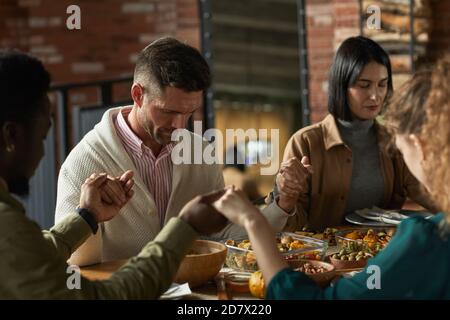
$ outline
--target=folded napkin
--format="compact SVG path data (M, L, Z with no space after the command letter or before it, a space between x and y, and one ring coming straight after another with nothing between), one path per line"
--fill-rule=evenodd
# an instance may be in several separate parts
M169 289L162 295L161 295L160 299L165 300L175 299L179 299L184 296L192 294L192 291L191 291L188 283L181 284L173 283Z

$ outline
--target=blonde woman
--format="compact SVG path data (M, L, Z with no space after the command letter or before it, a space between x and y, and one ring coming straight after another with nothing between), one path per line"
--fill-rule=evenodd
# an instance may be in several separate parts
M450 55L439 61L433 70L421 72L396 93L385 116L389 128L392 132L395 144L402 154L406 164L415 177L423 184L446 213L440 213L427 220L418 216L409 218L400 224L396 233L388 246L375 257L369 260L367 268L374 266L379 267L381 288L370 290L367 285L367 280L372 275L365 270L351 278L338 280L332 287L321 289L303 273L292 271L279 255L271 228L263 217L243 196L240 192L230 189L215 204L216 208L233 222L246 228L268 287L266 294L267 299L450 299L450 248L449 244L450 227L450 192L449 188L450 172L448 165L450 161Z

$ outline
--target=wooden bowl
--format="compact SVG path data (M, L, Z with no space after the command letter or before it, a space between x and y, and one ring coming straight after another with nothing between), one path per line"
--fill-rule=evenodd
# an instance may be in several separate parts
M227 247L223 244L218 242L206 240L196 240L181 263L174 280L177 283L189 283L190 288L194 288L200 286L210 280L214 279L224 264L227 253ZM190 252L194 252L194 254L190 254Z
M336 270L350 269L354 269L363 268L367 265L369 258L365 259L362 259L358 261L354 260L352 261L335 259L330 256L328 258L330 262L334 267L335 265Z
M305 274L315 282L321 287L325 287L329 286L330 282L336 277L335 271L335 267L331 264L326 262L313 260L298 259L296 260L287 260L288 264L294 269L299 268L305 264L305 263L309 263L314 266L318 267L322 267L328 271L322 273L310 274Z

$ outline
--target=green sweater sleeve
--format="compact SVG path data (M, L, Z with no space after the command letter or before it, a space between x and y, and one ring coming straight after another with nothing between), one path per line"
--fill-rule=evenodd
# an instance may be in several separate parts
M79 214L75 212L70 212L67 216L48 231L43 229L42 233L45 239L54 246L59 256L66 261L70 258L71 254L92 234L91 228L89 226Z
M54 228L43 236L39 226L26 218L22 213L9 211L6 215L3 211L1 221L9 225L9 232L4 232L0 237L0 278L1 282L0 291L0 298L5 299L150 299L159 297L170 285L181 261L197 235L190 225L178 218L172 218L156 238L145 246L137 257L133 258L107 281L90 281L69 270L66 261L69 253L81 240L80 236L89 228L86 223L73 216L74 224L70 225L70 219Z

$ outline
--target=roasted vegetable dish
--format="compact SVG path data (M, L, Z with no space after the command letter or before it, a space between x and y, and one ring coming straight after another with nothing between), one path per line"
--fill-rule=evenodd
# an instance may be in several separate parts
M306 237L298 236L294 234L282 233L281 235L276 237L278 250L285 259L298 259L323 260L327 246L326 242ZM228 248L228 252L226 262L227 266L236 270L243 271L254 271L258 270L256 260L251 243L248 239L240 240L232 240L230 239L225 242Z

